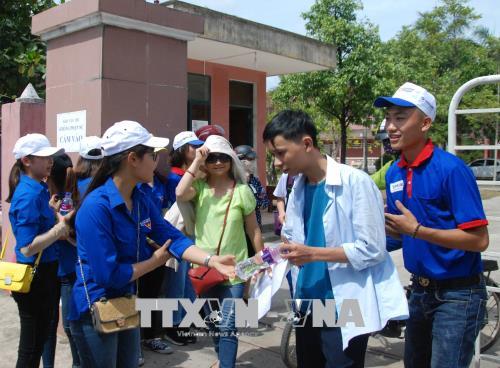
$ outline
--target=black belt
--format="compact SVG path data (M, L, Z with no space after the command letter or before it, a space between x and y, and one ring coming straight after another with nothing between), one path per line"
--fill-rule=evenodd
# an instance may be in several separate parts
M413 286L419 286L423 288L434 289L456 289L468 287L479 284L481 280L480 274L476 274L471 276L438 280L431 279L423 276L412 275L411 280Z

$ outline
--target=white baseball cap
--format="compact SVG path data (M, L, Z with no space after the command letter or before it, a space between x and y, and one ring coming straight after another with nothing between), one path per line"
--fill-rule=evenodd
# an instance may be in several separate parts
M65 153L63 148L52 147L47 137L41 134L37 133L32 133L19 138L16 142L13 151L16 160L24 157L30 155L44 157L52 156L58 154Z
M424 88L409 82L406 82L398 89L392 97L384 96L379 97L375 100L374 105L376 107L388 107L392 106L411 107L416 107L429 117L434 121L436 116L436 98Z
M184 131L179 133L174 137L173 144L173 149L176 150L186 144L197 145L203 145L204 141L198 139L198 138L194 132L190 131Z
M104 156L110 156L124 151L138 145L143 145L157 149L160 148L165 148L169 143L169 139L165 138L155 137L139 123L134 121L125 120L115 123L105 131L101 139L101 148L102 146Z
M93 160L98 160L103 158L104 156L102 152L101 143L101 139L96 136L89 136L83 138L80 143L80 149L79 153L81 157L86 159ZM101 153L98 155L90 155L89 153L94 150L99 150Z

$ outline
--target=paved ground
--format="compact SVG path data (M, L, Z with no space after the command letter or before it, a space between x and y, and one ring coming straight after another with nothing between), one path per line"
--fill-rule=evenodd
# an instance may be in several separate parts
M284 284L273 300L272 309L275 318L266 317L262 319L258 329L251 331L253 336L241 336L239 345L237 367L245 368L256 367L267 367L280 368L285 367L280 358L279 347L284 324L278 319L286 314L285 306L283 300L288 298L288 287ZM170 355L162 355L145 351L146 364L144 368L167 367L208 367L216 360L216 356L208 338L200 338L196 344L178 348ZM19 322L17 309L13 300L4 293L0 293L0 343L2 354L0 361L0 368L14 367L16 361L19 332ZM378 336L370 339L366 362L366 367L385 367L390 368L403 367L401 359L404 345L404 341L399 339L390 339ZM488 251L500 252L500 196L484 200L484 206L489 219L490 245ZM71 358L68 344L64 335L59 335L56 356L56 368L71 367ZM403 284L408 282L408 273L404 270L401 253L394 251L393 256ZM495 355L500 356L500 341L487 352ZM486 368L498 367L495 363L482 362L481 367ZM272 220L270 215L266 214L264 222L269 224ZM500 282L500 271L493 277ZM272 241L273 237L267 234L267 240Z

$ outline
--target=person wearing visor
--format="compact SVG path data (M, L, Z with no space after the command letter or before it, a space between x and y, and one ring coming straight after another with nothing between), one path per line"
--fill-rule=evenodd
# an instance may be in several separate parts
M410 317L406 324L404 361L405 367L468 368L474 352L474 343L484 321L486 294L484 281L481 276L482 268L480 253L488 247L489 240L486 219L476 181L471 171L461 159L436 147L428 136L429 131L436 116L436 101L433 95L421 86L406 82L393 95L376 98L374 107L385 108L386 129L392 148L401 152L400 158L391 166L386 175L387 211L386 216L387 250L402 248L405 267L411 274L411 292L409 300Z
M243 167L228 141L223 136L211 135L207 139L204 145L196 150L196 157L182 178L176 190L177 200L185 202L190 201L194 204L195 214L195 234L196 244L211 254L216 254L220 243L220 254L234 254L237 262L245 260L248 256L245 233L249 236L255 251L259 252L263 247L262 235L256 219L255 212L256 202L253 194L246 183L246 175ZM229 368L235 366L238 344L235 325L234 303L223 303L224 299L243 298L245 282L239 279L235 279L217 285L209 290L202 297L219 299L222 306L222 320L219 326L209 324L210 330L215 334L214 341L218 359L211 367ZM197 179L201 165L204 165L206 175L205 179Z
M196 154L196 149L200 147L204 142L198 138L194 132L190 131L184 131L179 133L174 137L173 144L173 149L170 153L170 171L167 181L167 208L171 210L173 205L178 211L176 200L176 189L187 168L192 164ZM163 280L163 297L170 298L186 298L195 299L195 294L192 288L191 282L188 277L189 263L185 261L174 263L173 267L166 267L165 274ZM196 337L189 334L189 328L180 328L178 327L185 315L184 308L180 308L173 313L173 327L165 329L164 339L174 345L180 346L196 342ZM192 218L194 214L191 205L189 213Z
M156 149L166 147L169 139L153 137L142 125L134 121L121 121L110 127L103 135L101 143L104 158L92 181L80 206L74 214L78 257L77 278L73 288L74 307L70 312L71 330L79 351L82 366L95 368L122 367L137 367L139 359L139 328L101 335L94 329L90 312L91 304L103 298L115 298L137 293L135 280L159 267L163 267L170 256L213 267L228 277L234 277L234 257L230 255L212 257L197 247L187 238L164 219L156 206L152 205L149 198L136 185L151 182L156 165ZM159 245L156 250L146 240L147 236Z
M168 176L168 182L167 186L168 190L168 208L170 208L176 200L175 190L185 172L186 169L190 166L194 159L196 154L196 149L203 145L204 141L200 140L195 133L188 131L184 131L177 134L174 138L173 145L173 149L170 153L170 172Z
M91 181L98 169L104 156L103 155L101 147L101 139L96 136L87 136L89 137L84 137L80 143L79 157L74 171L77 178L77 185L80 197L83 198Z
M48 338L52 318L58 311L59 302L57 249L54 245L57 240L68 235L67 218L55 213L49 205L50 197L47 185L44 180L50 175L53 164L53 157L65 151L51 146L49 141L43 134L33 133L24 136L18 139L14 146L13 153L16 160L10 172L9 179L9 194L6 200L10 204L9 213L9 218L16 243L15 250L17 262L25 264L35 265L36 271L29 293L11 292L17 305L21 324L16 367L21 368L38 368L40 363L44 345Z

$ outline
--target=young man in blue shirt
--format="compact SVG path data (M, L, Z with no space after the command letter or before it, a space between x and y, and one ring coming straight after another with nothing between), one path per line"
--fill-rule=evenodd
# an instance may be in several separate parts
M386 128L392 148L401 151L400 159L393 164L386 174L387 208L386 220L387 242L388 249L397 249L402 247L405 266L412 275L412 285L409 303L410 317L406 325L405 367L433 367L446 368L469 367L474 349L474 342L483 323L485 310L486 290L481 275L482 270L480 253L488 247L487 224L475 178L469 168L458 158L434 146L427 134L436 115L435 97L423 88L411 83L404 83L392 97L378 97L374 103L375 107L386 107Z
M344 301L356 301L363 321L359 324L348 323L339 327L314 327L310 316L305 315L305 325L296 329L298 367L363 367L369 333L382 329L389 319L405 319L408 315L406 299L394 265L385 248L384 216L382 199L379 191L366 173L346 165L342 165L320 152L317 143L317 131L310 117L302 111L285 110L275 116L265 129L263 135L264 142L274 156L274 164L283 172L296 177L288 202L282 235L287 241L281 245L282 256L294 264L291 270L293 298L303 300L319 299L324 303L329 299L335 299L335 307L330 317L341 315Z

